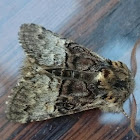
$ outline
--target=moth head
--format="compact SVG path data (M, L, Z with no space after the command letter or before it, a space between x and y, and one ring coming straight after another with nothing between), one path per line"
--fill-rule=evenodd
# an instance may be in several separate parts
M134 79L131 73L131 72L125 64L119 61L114 61L108 60L108 65L100 70L100 71L96 78L98 84L97 84L99 89L104 91L104 95L103 93L101 97L103 99L104 103L105 106L101 108L103 109L101 110L117 112L122 112L123 107L123 103L126 101L129 96L133 91L134 87Z

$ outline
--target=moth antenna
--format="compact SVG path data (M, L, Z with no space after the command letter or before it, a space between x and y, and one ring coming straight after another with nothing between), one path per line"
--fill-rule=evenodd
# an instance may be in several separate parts
M140 138L140 136L137 132L135 128L136 117L137 111L137 106L135 98L133 92L132 95L133 101L132 105L132 109L131 118L130 125L131 129L135 136L138 136L136 137Z
M137 106L135 98L133 92L132 95L132 101L131 114L130 125L131 129L135 136L138 136L136 137L140 138L140 136L137 132L135 128L136 117L137 111ZM140 38L135 44L132 50L131 57L131 71L133 75L134 79L136 74L137 72L137 67L136 54L136 50L139 45L140 47Z

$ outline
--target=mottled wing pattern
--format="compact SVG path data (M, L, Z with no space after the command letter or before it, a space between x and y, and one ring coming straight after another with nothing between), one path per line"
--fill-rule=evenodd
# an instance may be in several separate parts
M91 92L88 90L87 85L88 80L91 79L90 74L91 71L94 71L103 63L104 59L84 48L73 42L69 40L64 39L57 35L47 30L43 27L33 24L23 24L20 29L19 36L19 40L21 44L27 55L24 64L23 68L21 70L21 77L13 90L8 103L7 115L8 119L19 122L24 123L30 121L36 121L48 119L54 117L71 114L81 111L86 110L92 107L93 109L93 105L92 103L95 95L93 94L91 97ZM85 100L85 96L89 96L87 104L87 99ZM83 76L86 74L86 77Z
M35 59L39 65L44 65L49 67L52 66L58 67L56 66L63 67L64 67L65 63L65 59L66 55L65 50L65 39L60 39L57 35L52 33L52 32L47 30L43 27L33 24L23 24L20 29L19 36L19 41L27 54L28 55Z
M34 58L40 65L44 65L48 67L55 67L80 70L92 70L97 69L98 66L101 66L101 63L104 63L105 59L104 59L96 54L97 53L92 52L76 43L73 42L73 41L62 38L58 35L50 31L45 29L45 28L38 25L32 24L23 24L21 27L19 34L19 39L22 46L27 54L28 55Z

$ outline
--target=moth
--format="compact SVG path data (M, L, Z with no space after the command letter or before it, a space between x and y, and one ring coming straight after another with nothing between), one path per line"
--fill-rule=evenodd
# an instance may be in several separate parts
M48 30L41 26L34 24L23 24L20 29L19 34L19 41L26 54L23 67L21 69L21 76L18 80L17 85L13 89L8 101L7 102L7 108L6 113L8 119L16 122L25 123L35 121L39 121L57 117L72 114L83 111L91 109L98 108L103 111L108 112L124 112L123 108L123 104L129 96L133 91L134 87L134 78L131 73L131 72L125 64L119 61L112 61L108 59L104 58L82 46L70 40L64 38Z

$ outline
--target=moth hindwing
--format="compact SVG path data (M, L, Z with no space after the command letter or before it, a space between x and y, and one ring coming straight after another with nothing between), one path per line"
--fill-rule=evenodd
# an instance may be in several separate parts
M22 47L27 55L23 66L21 70L21 76L17 84L13 89L11 96L12 96L7 103L8 103L7 112L7 118L16 122L25 123L29 121L38 121L52 118L75 113L89 109L98 108L104 111L115 112L122 112L123 108L123 104L128 97L131 93L134 87L134 81L130 71L124 63L117 61L112 61L104 58L91 51L76 43L70 40L65 39L54 33L38 25L32 24L23 24L20 29L19 34L19 40L22 45Z

